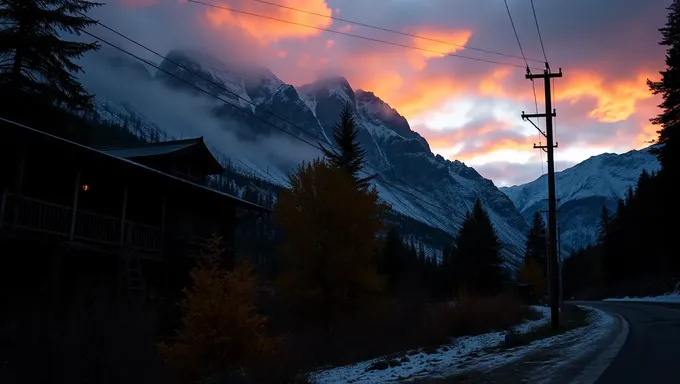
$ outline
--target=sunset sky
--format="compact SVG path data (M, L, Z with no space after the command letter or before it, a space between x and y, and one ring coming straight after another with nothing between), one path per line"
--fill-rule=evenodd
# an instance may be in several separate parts
M208 7L183 0L110 0L108 5L93 11L92 15L125 34L163 53L177 47L206 49L218 57L236 56L260 62L289 84L300 85L327 75L343 75L355 89L371 90L407 118L412 128L427 139L434 153L465 162L500 186L529 182L545 171L545 155L531 147L540 140L534 126L520 119L521 111L535 113L532 83L524 78L524 60L481 52L464 46L520 56L503 0L268 0L269 2L452 43L444 44L368 28L250 0L200 0L249 12L430 50L422 51L337 34ZM555 153L558 171L601 152L622 152L647 146L646 141L657 136L648 119L656 115L659 100L648 92L646 78L657 79L664 63L664 49L657 44L670 0L534 0L548 61L553 69L563 68L564 77L555 81L556 137L560 147ZM527 58L541 60L543 56L529 0L508 0L508 4ZM439 54L450 53L511 64L500 65ZM543 108L543 82L535 82L539 108ZM543 68L542 62L530 61L532 68ZM102 32L101 37L113 37Z

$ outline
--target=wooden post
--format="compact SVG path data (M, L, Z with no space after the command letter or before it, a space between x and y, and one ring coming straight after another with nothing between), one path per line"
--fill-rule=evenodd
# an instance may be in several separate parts
M1 230L4 222L4 220L7 202L7 198L8 192L7 188L3 189L2 197L0 201L0 228Z
M18 154L19 159L18 160L18 168L16 177L16 181L14 191L15 194L21 196L23 189L23 185L25 165L25 157L23 151Z
M25 157L23 152L18 152L18 167L15 182L13 189L15 200L11 225L14 226L18 223L19 215L19 204L21 203L20 199L23 191L23 184L25 165Z
M126 214L127 206L128 192L128 188L127 183L124 187L123 193L122 208L121 218L120 235L120 245L123 246L125 241L125 228Z
M78 205L79 193L81 186L81 173L82 172L78 171L75 178L74 187L74 194L73 198L72 211L71 224L69 234L69 241L73 241L74 239L76 221Z
M163 254L165 249L165 241L166 235L165 237L166 227L166 215L167 201L167 197L165 194L162 199L161 216L161 232L159 248L160 253Z
M167 200L167 196L164 195L162 199L161 216L161 229L164 233L165 230L166 220L166 212Z

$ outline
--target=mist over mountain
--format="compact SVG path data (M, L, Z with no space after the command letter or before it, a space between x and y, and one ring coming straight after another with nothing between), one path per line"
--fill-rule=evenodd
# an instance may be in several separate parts
M511 200L489 180L459 161L450 161L432 153L426 140L412 129L405 118L369 90L354 89L344 77L332 76L298 87L287 84L266 68L240 63L227 63L202 52L191 50L173 50L158 64L163 71L108 51L93 53L84 59L86 74L81 77L86 88L96 95L96 103L100 118L119 123L134 120L138 130L159 130L170 138L203 136L209 146L220 158L227 159L241 171L277 186L285 185L287 173L301 162L321 155L317 149L302 140L315 144L330 141L342 107L347 103L353 108L359 128L359 141L367 152L367 173L380 175L373 183L379 191L381 198L390 203L400 218L421 222L427 227L454 235L476 199L480 198L487 209L504 247L503 252L509 264L516 265L522 258L527 225ZM440 250L444 246L442 236L408 233L433 250ZM178 67L176 62L190 71Z

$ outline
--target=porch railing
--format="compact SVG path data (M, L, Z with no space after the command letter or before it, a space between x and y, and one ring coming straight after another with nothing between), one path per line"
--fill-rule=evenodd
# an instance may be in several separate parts
M0 198L0 228L9 228L35 232L62 237L69 239L73 230L73 240L116 246L124 246L128 245L133 248L156 253L161 247L162 232L161 228L125 220L125 226L130 235L127 239L121 235L121 219L115 217L77 209L74 222L73 208L37 199L25 197L3 192Z

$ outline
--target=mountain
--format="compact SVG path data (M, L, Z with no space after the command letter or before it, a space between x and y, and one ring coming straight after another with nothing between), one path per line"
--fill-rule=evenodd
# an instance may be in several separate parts
M160 65L161 71L151 71L150 80L141 80L137 75L128 92L110 92L113 86L99 86L91 92L96 94L101 118L121 120L125 115L152 131L159 127L169 137L176 137L178 131L185 135L203 135L214 153L233 164L242 164L246 172L279 187L286 183L285 175L302 160L321 155L312 145L331 141L332 131L342 107L348 102L354 112L359 129L359 141L367 152L366 173L379 175L374 182L382 199L391 204L404 234L415 238L432 250L440 250L456 231L476 199L480 198L487 209L504 246L504 253L509 265L516 265L522 256L527 225L509 198L490 181L459 161L450 161L432 153L426 140L410 128L407 120L372 92L353 88L344 77L330 77L297 87L285 83L267 68L224 62L199 51L173 50ZM109 58L107 72L117 71L116 85L120 83L126 75L119 71L124 68L129 73L130 65L112 65ZM158 107L154 108L143 94L154 89ZM311 146L292 140L291 136L307 141ZM429 236L416 221L431 229ZM191 105L201 106L191 110L181 110ZM175 62L190 70L179 68ZM245 152L244 146L253 149ZM140 86L141 81L149 82Z
M634 187L643 169L650 173L660 169L660 165L656 157L647 149L635 150L622 154L606 153L592 157L572 167L556 173L556 196L558 200L558 225L560 232L563 253L567 254L571 251L594 242L597 236L602 206L606 205L610 212L615 211L618 200L624 198L629 187ZM528 223L537 210L547 210L547 176L543 175L534 181L523 185L500 188L513 202L524 218Z

